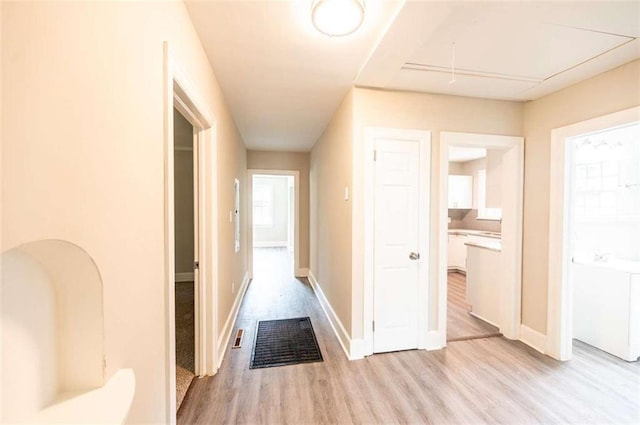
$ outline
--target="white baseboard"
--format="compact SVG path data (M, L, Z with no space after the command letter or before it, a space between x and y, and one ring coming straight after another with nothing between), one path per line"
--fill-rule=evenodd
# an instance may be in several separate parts
M246 272L241 285L234 301L231 311L230 311L217 344L218 360L217 369L221 366L225 354L227 346L232 335L232 331L234 327L240 307L250 280L248 271Z
M369 355L366 344L364 339L350 339L350 355L348 355L349 360L354 360L363 359L367 355Z
M256 248L268 248L283 247L287 247L289 242L285 241L260 241L262 242L253 241L253 247Z
M541 353L546 354L545 350L547 337L543 334L528 327L522 324L521 323L520 330L520 341L528 345Z
M295 277L309 277L309 268L298 268L295 273Z
M175 273L175 282L193 282L194 280L194 273L192 272L185 272L183 273Z
M347 357L351 360L364 357L365 356L352 356L352 342L348 334L322 290L312 271L308 271L308 278L315 294L341 346ZM353 353L358 355L361 353Z

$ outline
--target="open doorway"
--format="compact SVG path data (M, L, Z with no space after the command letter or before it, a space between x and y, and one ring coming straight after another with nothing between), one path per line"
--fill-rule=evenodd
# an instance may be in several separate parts
M487 272L493 273L500 261L502 216L500 169L503 150L483 147L462 147L450 145L448 149L448 201L447 314L447 342L490 337L501 335L497 326L497 318L499 297L489 291L497 288L493 285L485 288L486 280L482 274ZM467 269L471 267L471 285L467 280Z
M553 134L555 148L552 152L552 175L559 179L559 187L552 191L551 203L548 326L548 354L561 360L571 360L574 344L587 344L628 361L637 361L640 356L640 291L640 249L637 242L640 237L640 135L639 107L629 110L555 130Z
M504 335L511 339L519 338L520 316L523 168L523 137L442 132L441 136L440 187L441 210L440 239L439 292L438 327L443 343L455 341Z
M217 309L218 279L217 263L218 243L218 225L217 134L216 121L213 113L200 102L198 93L189 87L194 87L174 59L168 42L163 42L164 55L163 126L164 224L164 258L165 340L165 365L164 388L166 411L166 423L175 425L177 416L176 369L176 242L176 206L174 186L175 158L174 126L175 110L191 124L191 132L193 163L193 259L193 273L194 371L196 376L212 375L217 372L222 356L218 349L220 343L219 339Z
M295 217L295 183L293 175L270 174L253 174L251 182L252 188L252 231L253 269L254 277L260 277L261 274L276 273L276 270L284 271L288 277L293 277L295 272L294 263L295 244L294 239Z
M178 110L174 109L174 177L175 281L175 312L176 406L179 408L196 373L195 366L195 281L194 266L196 261L197 231L196 227L198 210L195 206L198 180L194 164L198 163L194 159L194 128Z
M282 274L284 278L290 278L299 275L299 257L298 234L299 210L298 206L299 192L299 171L277 170L249 170L250 192L249 227L249 238L250 244L249 261L252 278L258 277L262 274Z

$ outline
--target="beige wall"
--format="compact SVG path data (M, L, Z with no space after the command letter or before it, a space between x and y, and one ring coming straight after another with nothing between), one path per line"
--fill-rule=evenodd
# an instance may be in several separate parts
M620 67L529 103L525 105L524 125L525 145L525 181L522 318L523 324L546 335L548 263L548 253L550 165L550 146L552 129L564 126L640 105L640 61L636 60Z
M435 206L439 205L439 178L440 132L447 131L479 133L518 136L522 134L523 104L518 102L503 101L421 93L390 91L356 88L354 94L354 163L353 200L354 216L363 210L364 200L362 193L363 181L363 157L357 154L363 150L363 128L369 126L402 128L432 131L431 201L432 211L437 211ZM354 219L353 238L353 313L354 321L351 337L357 339L363 337L362 318L363 282L363 222ZM437 215L433 213L430 224L432 232L429 257L430 277L430 298L433 303L437 300L437 246L438 240L436 232L438 228ZM430 329L435 329L437 325L437 312L432 303L429 314Z
M238 177L246 188L246 151L182 1L159 2L2 2L2 252L24 243L44 239L68 240L85 250L97 264L103 283L106 378L122 367L133 368L136 376L136 393L129 419L130 423L167 423L165 319L163 92L163 40L170 43L173 54L203 106L217 119L219 170L219 312L221 328L232 306L231 281L240 282L245 270L246 252L234 253L233 228L225 212L233 209L233 178Z
M306 152L277 152L249 151L247 154L247 169L253 169L276 170L297 170L300 172L299 209L299 234L300 241L299 254L300 268L310 268L309 257L309 207L310 203L309 199L309 175L310 153Z
M174 174L175 248L175 273L193 273L194 251L194 203L193 149L190 150L174 150ZM174 108L174 146L193 147L193 126Z
M465 175L463 171L464 166L465 162L449 162L449 174L452 175Z
M349 332L352 326L352 270L351 253L352 249L351 230L351 201L344 201L344 187L351 188L352 183L353 89L347 94L321 137L314 146L311 152L310 173L311 203L310 207L311 215L311 270L345 329Z

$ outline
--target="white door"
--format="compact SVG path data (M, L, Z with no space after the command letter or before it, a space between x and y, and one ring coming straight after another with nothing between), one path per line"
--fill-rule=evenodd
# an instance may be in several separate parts
M419 141L377 138L375 142L376 158L374 175L375 195L374 219L374 352L383 352L418 348L418 309L419 295L418 290L419 244L420 150Z

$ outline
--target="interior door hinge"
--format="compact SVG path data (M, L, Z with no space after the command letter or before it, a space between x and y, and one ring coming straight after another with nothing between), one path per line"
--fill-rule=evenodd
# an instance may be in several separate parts
M373 160L376 161L377 159L377 150L374 150L373 155Z
M372 324L372 331L375 332L375 321L373 321Z
M193 269L196 270L200 269L199 268L199 261L194 261L193 265Z

